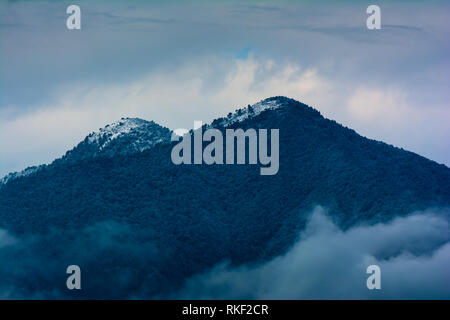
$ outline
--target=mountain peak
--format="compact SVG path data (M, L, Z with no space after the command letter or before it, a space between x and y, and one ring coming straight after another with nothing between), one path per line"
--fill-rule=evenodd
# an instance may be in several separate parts
M230 124L241 122L247 119L254 117L267 110L272 110L277 109L283 106L282 100L278 99L282 97L271 97L273 98L268 98L261 101L252 105L248 105L248 106L237 110L233 113L230 112L226 117L220 118L213 121L211 125L229 126Z
M77 161L83 159L92 158L98 156L112 156L120 154L129 154L137 152L141 152L150 148L157 144L170 141L171 131L167 128L163 127L152 121L148 121L138 118L126 118L121 118L121 119L98 130L90 134L80 143L74 148L66 153L62 160L69 161Z
M42 248L32 260L54 255L56 249L46 244L54 242L61 248L73 248L89 253L93 260L83 260L88 272L101 281L111 280L103 271L112 260L136 273L150 275L143 289L132 283L123 287L121 282L111 299L142 295L149 298L166 294L161 288L176 288L177 284L187 282L201 270L209 270L223 261L232 261L235 265L260 264L286 254L303 232L311 216L311 209L318 205L325 207L331 220L344 232L355 226L382 223L429 208L442 208L442 216L448 219L446 209L450 207L450 169L419 156L363 137L333 121L321 117L319 112L299 102L274 96L234 114L234 120L248 119L236 124L243 129L254 128L279 129L279 170L277 175L262 177L257 167L249 165L176 165L170 159L173 144L162 144L143 153L135 151L170 135L170 130L141 120L124 119L87 137L57 165L50 165L28 177L21 176L0 187L0 227L17 234L37 233L45 235L42 242L32 242L33 247ZM107 250L94 239L115 238L123 246L112 244L111 248L120 247L121 251ZM84 291L85 297L102 298L112 290L98 291L94 286ZM395 248L386 252L385 259L402 252ZM55 263L59 265L66 263L67 254L62 254ZM448 226L443 224L442 239L448 239ZM441 248L443 242L436 238L433 248ZM73 165L75 159L91 158ZM129 248L139 248L131 256ZM142 278L136 277L136 283L141 284ZM45 292L53 292L51 284ZM106 254L106 260L96 258ZM129 152L133 155L115 156ZM120 238L114 237L118 229ZM100 152L98 146L106 145Z
M315 113L320 114L318 111L300 102L290 98L283 96L275 96L273 97L267 98L256 103L243 108L237 109L234 113L230 113L225 117L214 120L211 124L211 126L216 126L216 125L225 127L257 116L262 113L269 110L276 110L284 108L288 106L298 106L306 108L310 111Z
M27 167L27 168L21 171L18 171L9 173L2 178L0 180L0 186L5 184L9 181L12 180L25 176L32 174L40 170L46 166L45 164L41 164L43 165L35 166Z
M72 149L66 152L64 156L56 160L52 163L73 163L81 160L93 158L99 156L105 156L110 157L122 154L129 154L144 151L160 143L170 142L171 132L168 128L163 127L152 121L136 118L123 117L123 118L89 134L85 139ZM22 177L27 176L39 171L49 165L43 164L38 166L29 167L21 171L16 172L12 172L0 179L0 186L1 186L12 180Z
M159 125L153 121L149 121L139 118L135 118L123 117L123 118L89 134L86 138L75 147L67 152L63 157L55 160L54 163L69 162L73 163L80 160L93 158L99 156L103 156L112 157L116 155L141 152L161 143L170 143L172 131ZM207 127L212 127L219 126L226 127L255 117L266 111L284 109L287 107L294 107L301 108L306 113L313 115L321 115L318 111L302 103L290 98L282 96L274 96L260 101L252 105L238 109L233 113L230 112L226 117L216 119ZM0 185L22 176L26 176L40 170L47 166L45 165L35 167L31 167L19 172L13 172L0 179Z

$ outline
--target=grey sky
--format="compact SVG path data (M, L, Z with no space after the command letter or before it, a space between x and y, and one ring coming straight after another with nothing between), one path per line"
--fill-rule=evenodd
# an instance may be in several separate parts
M70 31L65 28L66 9L73 1L1 1L0 9L0 175L32 165L48 162L61 155L91 132L123 116L136 116L155 121L172 129L192 126L194 120L208 121L235 109L273 95L286 95L311 105L328 117L354 129L363 135L408 149L450 166L449 122L450 118L450 77L449 4L445 1L375 1L381 8L382 30L370 31L365 27L367 1L314 2L310 1L220 1L151 1L77 1L82 10L82 29Z

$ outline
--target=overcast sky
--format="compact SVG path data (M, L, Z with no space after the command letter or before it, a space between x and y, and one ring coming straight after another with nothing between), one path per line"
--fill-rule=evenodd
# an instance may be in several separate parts
M191 128L194 120L210 121L235 109L274 95L286 95L313 106L325 116L354 129L362 135L408 149L450 167L450 76L450 19L449 1L372 1L381 7L382 29L370 31L366 27L366 1L276 1L269 2L251 1L167 1L163 2L125 1L0 1L0 175L30 166L49 162L62 155L91 132L125 116L145 118L171 128ZM81 30L67 30L66 25L66 7L77 3L81 8Z

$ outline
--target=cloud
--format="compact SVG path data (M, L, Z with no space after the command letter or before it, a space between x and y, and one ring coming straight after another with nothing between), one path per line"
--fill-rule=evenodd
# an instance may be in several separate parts
M446 124L450 119L450 110L446 104L420 104L415 101L408 92L400 88L374 86L374 87L361 86L354 89L347 98L346 109L347 118L345 122L358 132L363 135L414 151L434 160L449 165L448 153L450 155L450 148L445 138L450 135L450 127Z
M0 231L0 298L11 299L21 299L121 298L264 299L330 299L353 298L357 299L398 298L450 298L450 293L448 268L450 264L450 236L449 211L427 211L396 219L387 224L362 225L343 231L331 222L323 208L318 207L313 212L306 228L300 233L299 238L287 252L261 264L232 266L225 261L209 270L186 279L178 263L176 247L168 243L158 241L157 229L112 221L103 221L80 228L69 227L49 229L45 234L12 235L4 230ZM82 273L82 291L70 291L65 287L67 266L73 264L80 266ZM381 291L369 291L366 287L366 267L373 264L379 265L381 269Z
M359 120L365 122L370 122L375 121L391 125L399 125L404 121L404 117L408 112L408 107L405 93L399 90L389 88L385 90L369 88L357 88L348 101L348 107L350 115Z
M45 234L30 234L17 236L12 243L10 236L7 236L8 246L5 245L5 232L0 229L0 299L46 299L93 298L127 298L134 289L144 295L158 287L164 281L158 272L162 271L168 249L160 249L153 240L154 231L148 228L138 228L125 224L112 221L104 221L79 229L70 227L60 228L53 228ZM80 266L82 273L82 292L70 291L66 289L66 267L74 264ZM160 283L156 283L158 276Z
M287 253L261 265L231 266L227 263L222 263L206 273L195 276L188 280L183 289L173 297L179 298L210 299L376 299L436 298L445 299L450 298L450 276L448 272L450 265L450 227L447 215L436 215L430 212L398 218L387 224L355 227L343 232L331 222L322 208L317 208L313 214L308 225L298 241ZM368 290L366 286L366 268L373 263L381 267L381 290Z

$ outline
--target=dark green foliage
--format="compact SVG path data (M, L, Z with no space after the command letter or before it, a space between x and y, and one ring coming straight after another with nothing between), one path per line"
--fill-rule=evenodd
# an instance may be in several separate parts
M432 207L445 207L450 205L450 169L417 155L386 144L361 137L357 133L323 117L316 110L291 99L276 97L285 107L266 111L241 123L232 124L233 128L278 128L280 132L280 170L275 176L260 176L259 165L172 165L170 155L172 144L162 144L141 153L111 157L99 157L71 163L57 162L34 174L11 181L0 189L0 227L6 229L20 237L28 237L31 233L57 242L49 247L38 244L43 259L54 250L54 257L61 265L75 263L78 256L94 278L106 280L112 273L131 272L130 282L115 291L106 285L102 288L90 286L83 291L84 297L125 297L131 294L141 294L146 297L167 292L181 283L183 279L227 259L236 264L266 260L287 250L293 243L304 225L308 213L317 204L329 209L330 216L344 229L359 223L374 223ZM86 229L107 221L122 226L127 229L120 250L100 250L86 236ZM145 293L134 287L138 280L146 284ZM61 253L66 250L74 254L75 259ZM63 235L51 238L52 231ZM84 249L91 254L79 257ZM147 242L155 249L147 252ZM116 269L105 274L107 267ZM3 269L0 276L7 274Z

